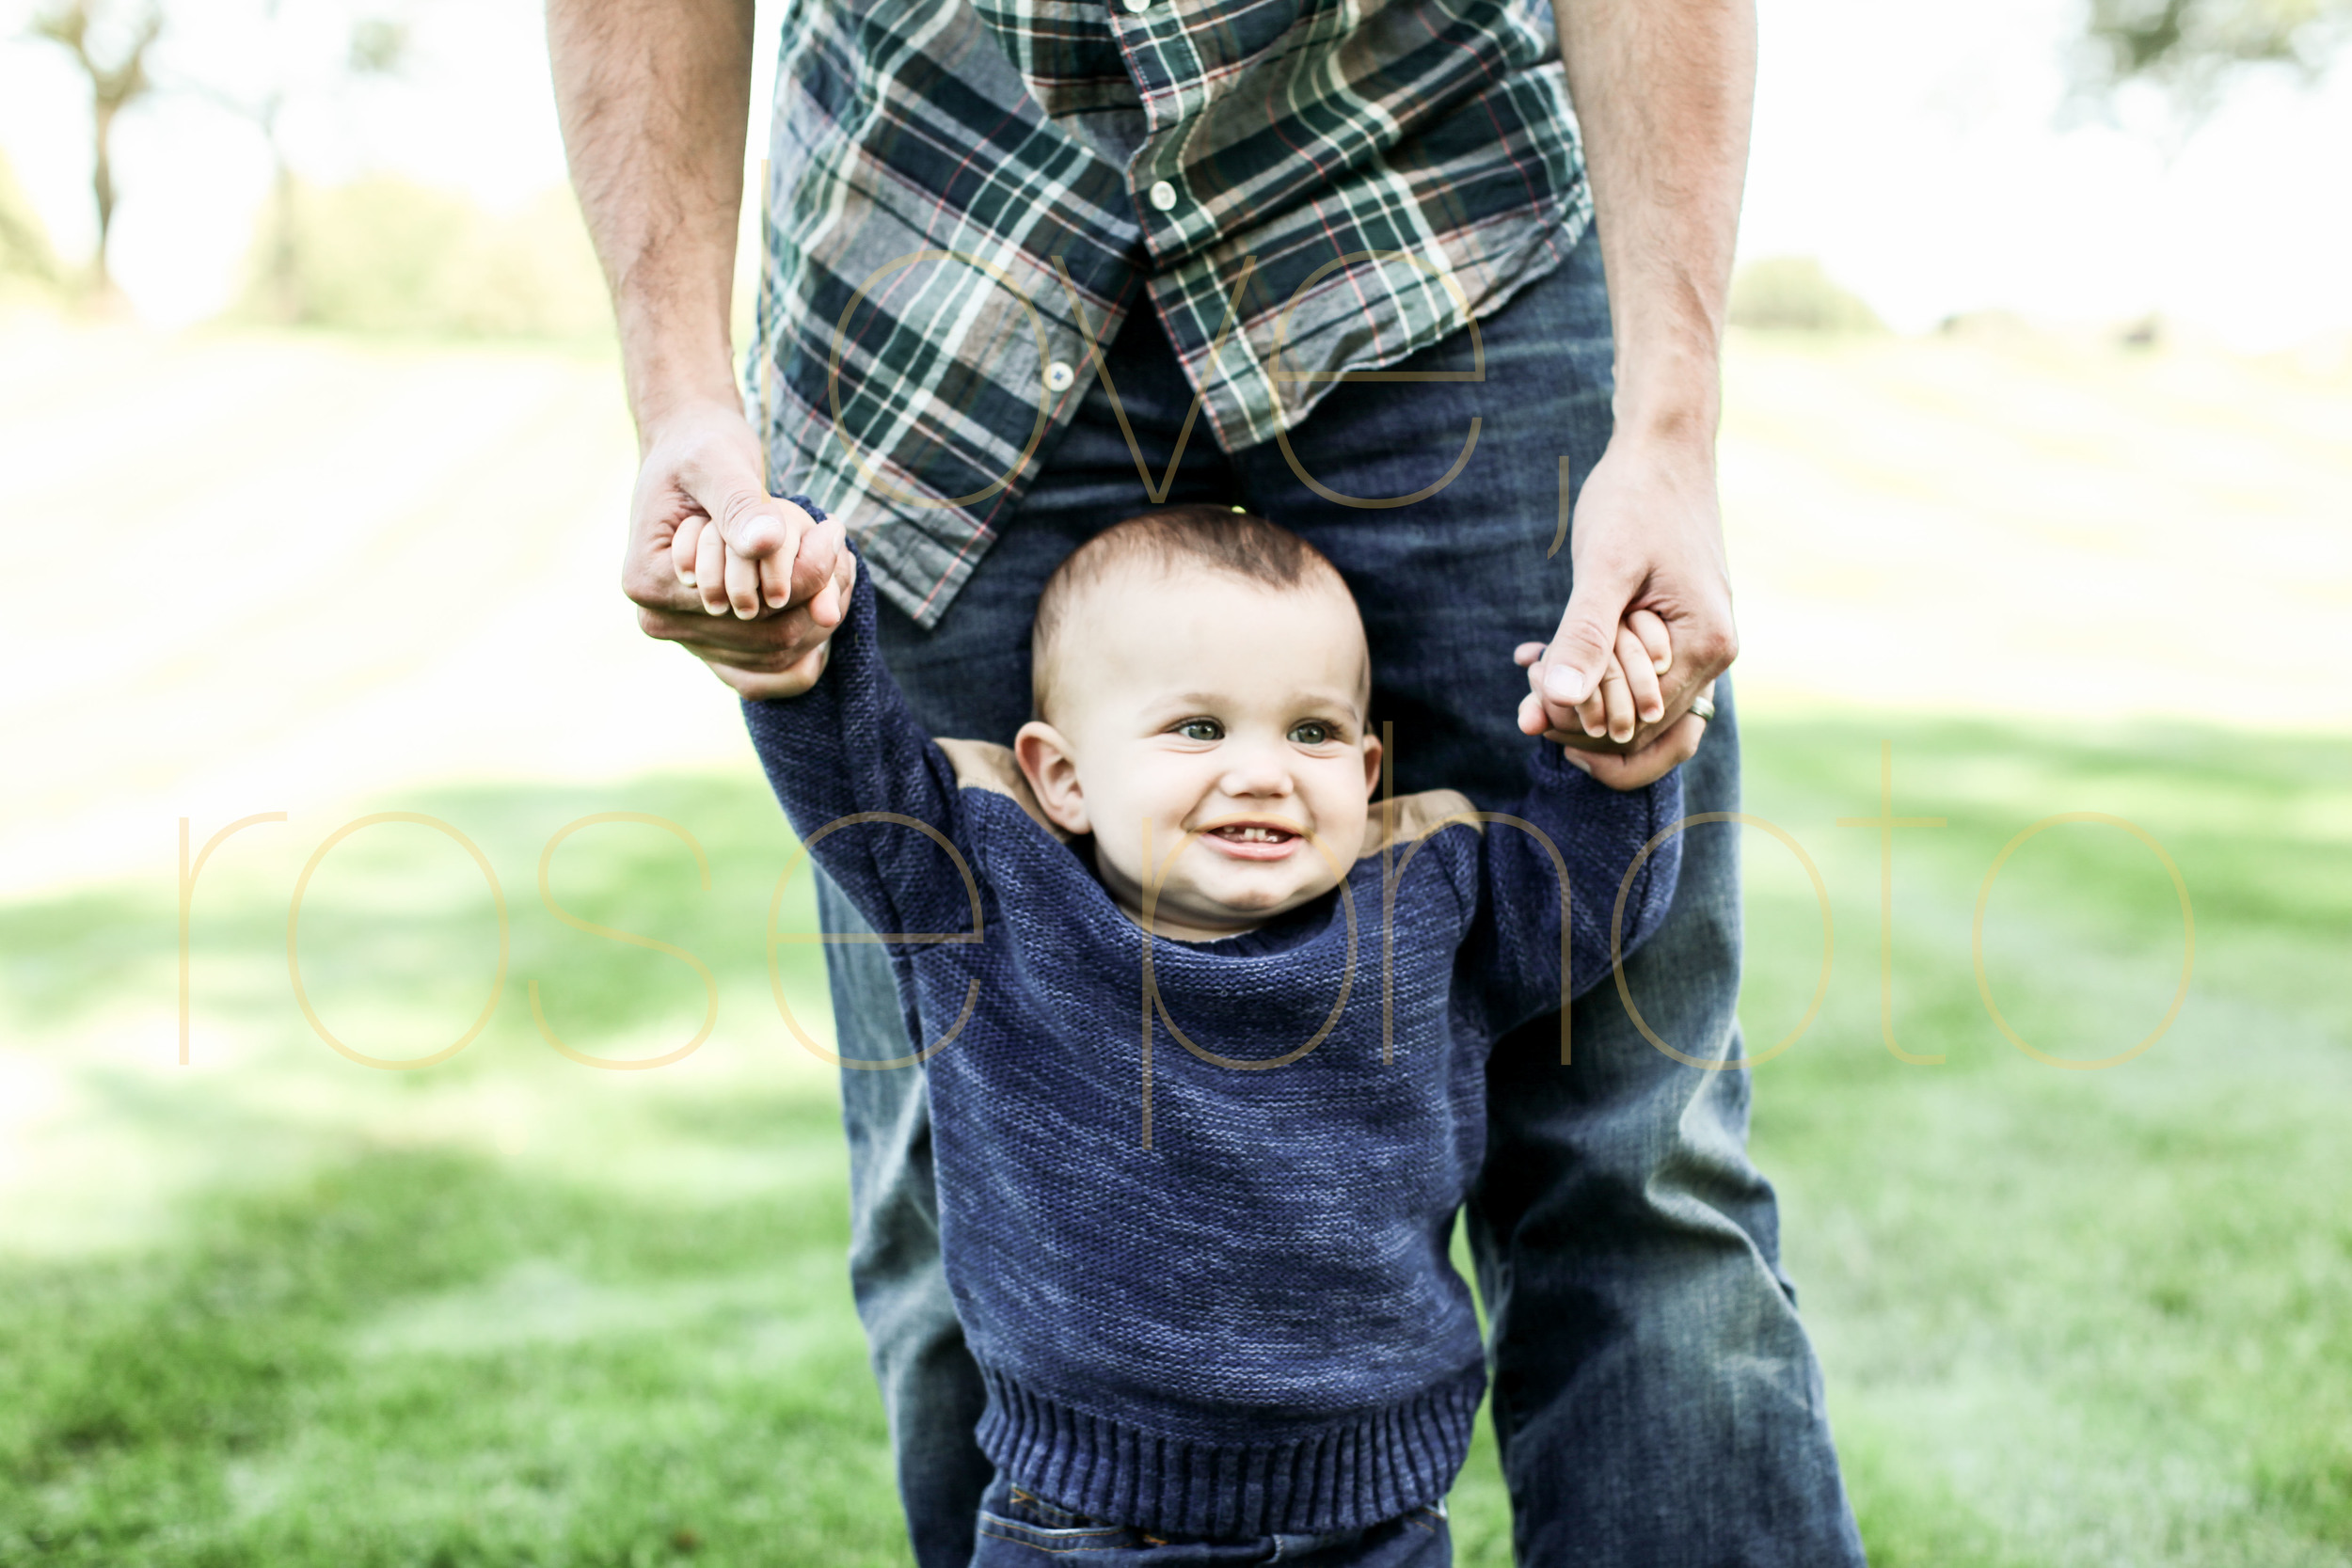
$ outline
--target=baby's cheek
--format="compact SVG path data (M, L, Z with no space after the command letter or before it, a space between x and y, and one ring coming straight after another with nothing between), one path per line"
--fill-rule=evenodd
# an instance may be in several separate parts
M1370 816L1367 801L1343 796L1317 813L1318 861L1324 868L1336 866L1332 881L1343 879L1360 855Z
M1098 816L1091 823L1098 860L1127 881L1139 885L1147 880L1148 858L1144 852L1144 829L1139 822L1127 825L1122 832L1116 822Z

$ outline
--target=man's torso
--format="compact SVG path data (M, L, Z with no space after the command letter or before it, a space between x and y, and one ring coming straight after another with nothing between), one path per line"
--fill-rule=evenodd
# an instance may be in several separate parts
M1379 8L1322 0L1240 7L1192 0L803 0L785 19L758 335L747 371L755 414L771 446L774 489L817 494L857 535L885 594L922 625L934 622L1006 520L1096 374L1095 362L1131 309L1156 310L1201 402L1200 437L1236 451L1291 430L1344 372L1386 366L1456 332L1562 261L1590 219L1578 141L1549 8L1541 0L1413 0Z

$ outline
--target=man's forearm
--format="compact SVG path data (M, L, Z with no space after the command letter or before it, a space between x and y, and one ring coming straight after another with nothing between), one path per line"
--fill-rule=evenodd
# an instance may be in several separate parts
M643 439L669 408L696 399L734 399L729 315L748 108L754 0L548 0L548 26L554 85L574 184L614 300L629 402Z
M1629 435L1712 442L1720 408L1720 350L1752 119L1756 59L1754 0L1557 0L1561 46L1582 133L1614 325L1619 428Z
M1608 734L1637 748L1627 757L1583 759L1600 781L1619 789L1650 782L1693 750L1706 721L1685 710L1738 656L1712 450L1720 417L1721 346L1753 105L1756 46L1754 0L1553 0L1563 55L1583 138L1613 321L1615 354L1614 433L1599 463L1582 478L1573 517L1574 589L1557 631L1531 669L1531 700L1520 720L1528 733ZM1637 693L1625 672L1656 648L1623 647L1628 611L1650 612L1666 629L1673 657L1655 692Z

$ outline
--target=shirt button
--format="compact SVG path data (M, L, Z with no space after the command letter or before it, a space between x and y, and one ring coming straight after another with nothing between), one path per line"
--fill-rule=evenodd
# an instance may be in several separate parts
M1178 203L1178 194L1173 184L1164 180L1153 182L1149 192L1149 199L1153 207L1162 212L1171 211Z
M1122 0L1124 8L1130 14L1140 14L1149 8L1150 0Z
M1074 382L1074 374L1071 366L1065 362L1057 360L1051 363L1044 372L1044 383L1049 389L1057 392L1068 389Z

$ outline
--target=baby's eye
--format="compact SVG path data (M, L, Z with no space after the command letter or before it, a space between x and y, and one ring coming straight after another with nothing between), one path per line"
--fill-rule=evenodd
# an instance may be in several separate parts
M1318 721L1306 721L1295 725L1288 737L1294 743L1310 746L1316 746L1327 743L1337 738L1336 731L1330 723Z
M1223 738L1224 733L1221 723L1214 719L1204 718L1194 718L1180 722L1173 731L1184 738L1199 741L1215 741Z

